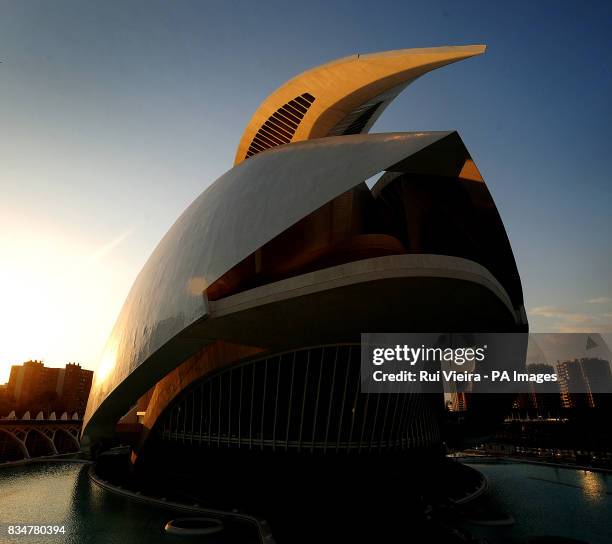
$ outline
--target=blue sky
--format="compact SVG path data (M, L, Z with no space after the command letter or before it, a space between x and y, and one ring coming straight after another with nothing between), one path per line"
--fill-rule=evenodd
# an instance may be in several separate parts
M590 330L612 332L612 232L610 163L612 145L608 127L612 118L612 5L608 2L395 2L95 2L0 1L0 295L4 301L1 327L9 340L0 342L0 367L34 356L56 365L73 359L92 367L132 281L153 248L182 210L211 182L231 166L238 140L251 114L271 91L302 70L345 55L403 48L486 43L487 54L435 71L412 84L385 112L373 131L459 130L491 190L507 228L521 274L533 331Z

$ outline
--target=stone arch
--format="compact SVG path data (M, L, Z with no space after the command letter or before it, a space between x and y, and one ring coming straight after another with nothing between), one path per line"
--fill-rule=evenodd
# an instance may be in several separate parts
M11 443L16 444L23 455L23 458L27 459L30 458L29 452L26 445L25 440L22 440L11 431L0 427L0 434L4 436L4 437L8 437L7 442ZM0 448L5 451L4 443ZM11 460L17 460L15 459L8 459Z
M54 444L52 436L50 436L43 431L32 426L28 431L24 442L31 457L37 457L57 454L57 450Z
M55 432L54 438L53 440L58 453L71 453L80 451L80 443L77 436L76 436L68 429L58 427Z

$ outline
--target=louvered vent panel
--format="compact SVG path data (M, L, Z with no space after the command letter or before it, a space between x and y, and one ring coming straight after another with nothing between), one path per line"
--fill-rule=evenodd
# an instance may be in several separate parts
M303 93L282 106L273 113L264 123L257 132L248 149L245 159L265 150L280 145L290 143L297 129L305 114L315 99L310 93Z
M363 105L354 110L329 132L329 136L358 134L362 132L364 128L376 112L383 102L372 103Z

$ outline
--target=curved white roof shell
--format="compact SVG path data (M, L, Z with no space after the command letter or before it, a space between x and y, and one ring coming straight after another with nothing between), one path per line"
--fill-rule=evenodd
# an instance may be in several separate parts
M316 139L271 149L233 168L219 178L198 197L183 213L161 241L139 274L123 306L96 371L85 417L85 431L95 411L131 373L149 360L161 347L194 322L208 316L209 306L204 290L238 263L299 220L375 174L387 169L448 136L453 132L418 132L344 136ZM176 360L157 362L166 373L182 361Z

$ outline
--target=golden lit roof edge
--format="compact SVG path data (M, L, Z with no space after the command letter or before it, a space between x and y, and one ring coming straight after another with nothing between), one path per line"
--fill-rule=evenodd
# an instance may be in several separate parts
M249 151L258 153L263 147L281 145L286 140L293 142L340 134L344 123L349 125L352 118L359 120L359 114L369 115L362 127L359 122L351 126L363 133L367 132L386 106L412 81L434 69L484 53L486 45L467 45L395 50L361 55L357 54L338 59L305 71L288 81L265 99L249 121L239 143L234 164L238 164L247 158ZM293 123L290 127L283 127L282 112L280 120L278 134L263 126L278 110L306 92L315 98L307 108L301 120L292 119ZM258 133L260 137L259 144L252 145Z

